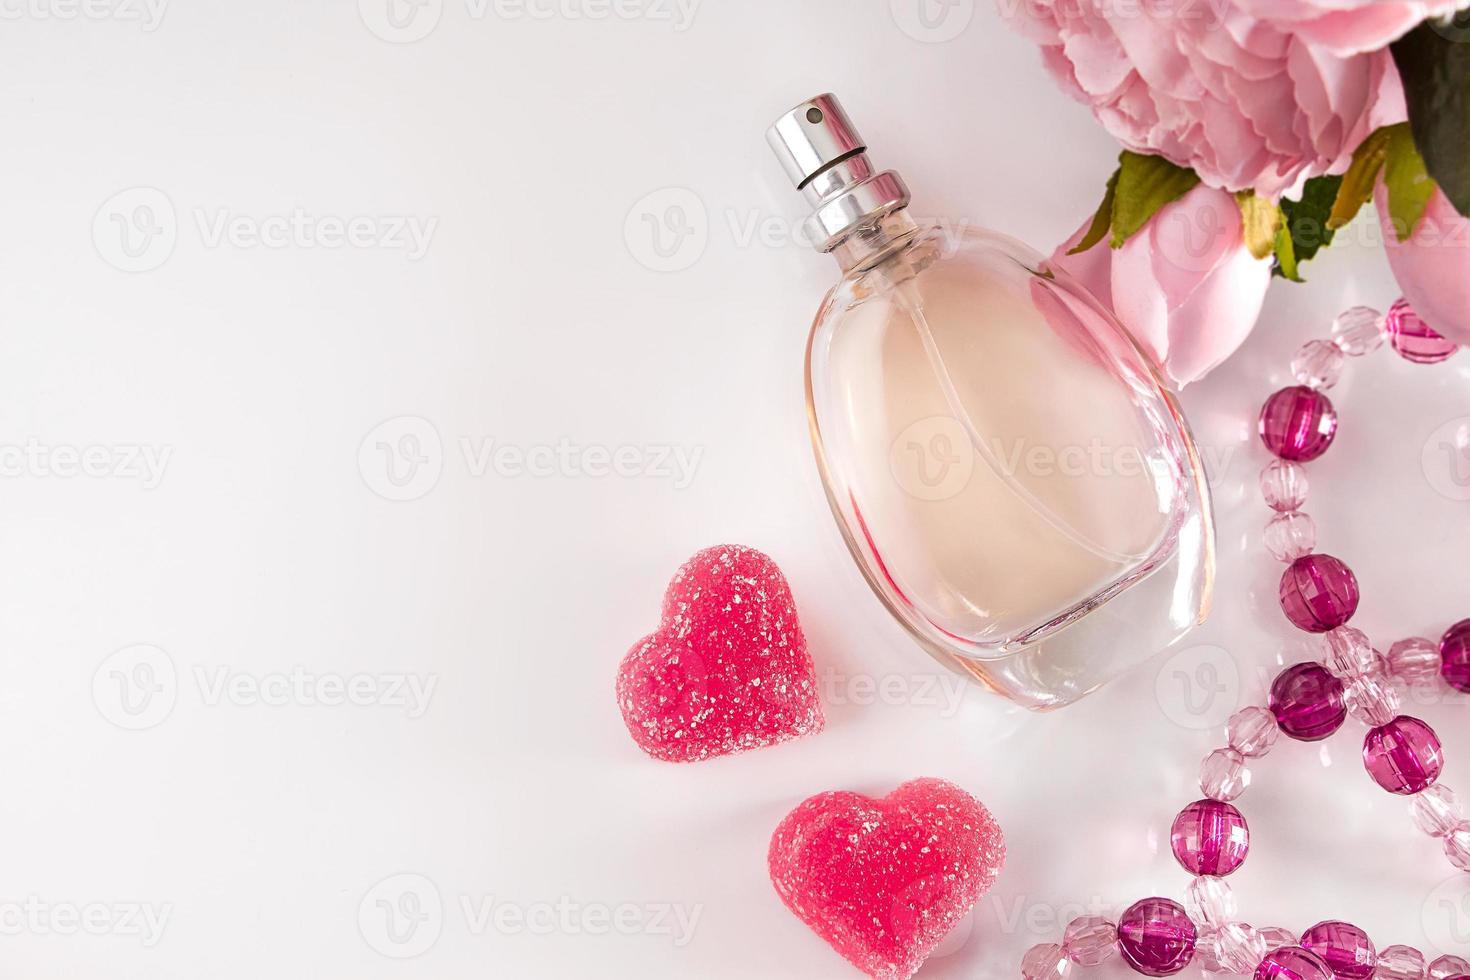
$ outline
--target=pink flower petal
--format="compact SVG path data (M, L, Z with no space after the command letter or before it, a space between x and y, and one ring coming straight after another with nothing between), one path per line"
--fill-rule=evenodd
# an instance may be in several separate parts
M1448 338L1464 345L1470 345L1470 220L1459 215L1442 191L1436 189L1413 236L1406 242L1398 242L1388 211L1386 189L1381 179L1374 193L1391 269L1406 298L1428 325Z

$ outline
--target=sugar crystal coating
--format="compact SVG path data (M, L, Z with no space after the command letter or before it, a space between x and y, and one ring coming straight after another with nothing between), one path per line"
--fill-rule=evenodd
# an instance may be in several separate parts
M659 629L635 644L622 661L617 680L617 699L625 722L635 742L653 758L679 762L696 761L766 746L820 731L824 723L813 666L788 584L773 560L755 549L732 545L703 549L680 568L666 590Z
M926 778L906 782L879 800L853 792L826 792L805 800L783 819L771 838L768 859L770 878L783 903L804 923L856 967L877 980L907 980L993 884L1005 860L1003 833L987 809L962 789L942 779Z

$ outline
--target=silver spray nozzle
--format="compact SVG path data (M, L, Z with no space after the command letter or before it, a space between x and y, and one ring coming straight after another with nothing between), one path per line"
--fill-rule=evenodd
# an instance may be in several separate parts
M785 113L767 130L766 139L789 177L816 210L805 221L805 228L814 245L825 253L859 228L876 224L881 218L909 204L909 190L895 171L874 173L863 141L836 97L829 93L811 98Z

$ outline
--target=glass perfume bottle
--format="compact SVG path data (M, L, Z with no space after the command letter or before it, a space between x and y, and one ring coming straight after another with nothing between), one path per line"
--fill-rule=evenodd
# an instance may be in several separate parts
M856 561L885 606L932 655L1025 706L1044 709L1068 704L1171 644L1204 619L1213 575L1213 527L1204 471L1186 422L1148 360L1108 310L1038 253L1003 235L918 222L908 214L909 192L896 172L874 172L863 142L834 96L827 94L805 101L778 119L766 136L788 174L814 208L804 228L819 250L835 255L843 274L818 311L807 346L807 399L814 449L834 515Z

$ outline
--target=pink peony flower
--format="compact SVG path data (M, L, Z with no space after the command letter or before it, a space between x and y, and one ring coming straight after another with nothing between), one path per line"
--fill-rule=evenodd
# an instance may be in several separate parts
M1465 0L1233 0L1234 6L1309 44L1320 47L1335 55L1347 56L1380 50L1430 17L1447 17L1469 5Z
M1096 297L1111 308L1141 347L1150 353L1167 381L1179 388L1202 377L1243 344L1259 316L1271 275L1269 260L1256 260L1245 246L1240 211L1231 193L1201 185L1162 209L1117 251L1104 242L1076 255L1065 254L1084 236L1091 219L1052 255L1052 264L1079 279Z
M1306 177L1345 171L1354 149L1375 126L1403 120L1390 53L1382 48L1427 16L1470 6L1470 0L1147 0L1122 5L1109 0L998 0L1004 13L1011 12L1024 33L1042 46L1044 64L1069 93L1088 105L1107 130L1132 151L1162 155L1177 164L1193 168L1208 186L1233 190L1250 189L1274 199ZM1374 113L1381 97L1390 100L1389 112Z
M1470 220L1458 214L1443 192L1437 188L1412 236L1400 243L1388 210L1386 189L1381 179L1374 193L1390 265L1404 296L1428 326L1461 345L1470 345Z

